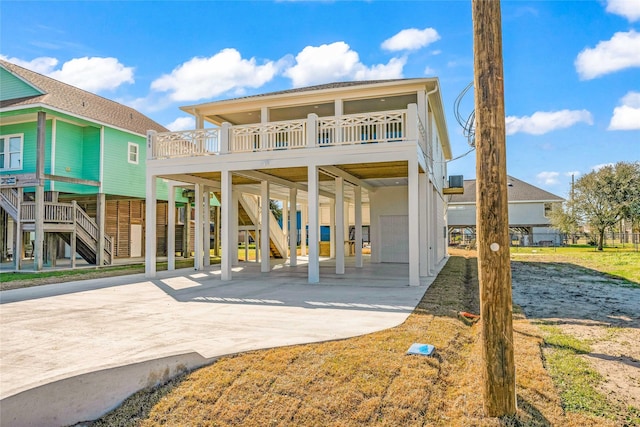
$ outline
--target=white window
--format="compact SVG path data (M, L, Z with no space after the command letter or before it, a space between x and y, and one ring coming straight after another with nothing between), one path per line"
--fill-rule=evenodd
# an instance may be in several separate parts
M10 135L0 136L0 170L15 170L23 168L23 134L16 134L14 135Z
M139 146L138 144L129 142L128 145L128 162L134 164L138 164L139 152Z

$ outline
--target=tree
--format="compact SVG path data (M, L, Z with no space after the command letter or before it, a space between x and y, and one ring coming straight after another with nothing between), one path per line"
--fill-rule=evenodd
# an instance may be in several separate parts
M554 206L550 213L549 219L553 227L560 231L563 234L575 236L575 234L579 229L577 218L572 209L571 202L568 202L558 206Z
M609 165L585 175L578 179L574 187L573 208L577 216L597 231L597 250L603 250L604 234L607 229L614 226L623 218L631 218L632 222L638 220L638 207L640 196L640 162L630 163L620 162L614 165Z

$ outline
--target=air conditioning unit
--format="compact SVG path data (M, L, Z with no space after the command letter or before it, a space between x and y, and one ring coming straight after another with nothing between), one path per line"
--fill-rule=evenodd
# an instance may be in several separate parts
M448 188L443 188L443 193L448 195L459 194L464 194L463 182L464 183L463 175L453 175L448 177Z

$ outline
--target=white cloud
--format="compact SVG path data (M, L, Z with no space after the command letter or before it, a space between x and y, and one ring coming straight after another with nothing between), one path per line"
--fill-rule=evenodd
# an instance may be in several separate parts
M425 76L434 76L436 75L436 71L432 67L428 66L426 68L425 66L424 72L423 72Z
M620 15L626 18L631 22L633 22L640 19L640 2L637 0L608 0L607 4L606 11L611 13Z
M614 108L613 115L609 125L608 130L640 130L640 92L635 92L631 91L624 96L621 100L622 105Z
M152 90L163 92L170 92L170 98L174 101L193 101L214 97L229 91L240 91L247 87L257 88L272 80L276 74L279 65L271 60L261 65L257 65L255 58L243 59L238 51L232 48L226 48L209 58L195 57L174 69L170 74L165 74L151 83Z
M368 67L360 62L358 53L352 50L349 45L341 41L330 44L325 44L318 46L307 46L295 56L295 64L286 70L283 74L291 79L294 87L298 87L336 81L352 80L401 78L403 69L407 58L393 58L386 64L380 64Z
M125 83L134 83L133 74L135 70L131 67L126 67L115 58L91 57L74 58L64 63L60 69L55 69L59 62L57 58L47 57L41 57L26 61L15 58L1 57L6 60L28 69L91 92L97 92L115 89Z
M595 48L587 48L580 52L575 61L575 66L580 78L587 80L602 76L603 75L633 67L640 67L640 34L632 30L628 32L617 32L609 41L602 41L597 44Z
M64 63L61 69L50 72L48 76L91 92L99 92L105 90L113 90L125 83L134 83L133 73L134 69L131 67L126 67L115 58L109 57L105 58L99 57L84 57L73 59Z
M59 62L56 58L50 57L39 57L34 59L30 61L26 61L15 57L10 58L0 54L0 58L4 60L36 72L41 74L46 75L52 71Z
M579 171L569 171L564 173L565 176L570 177L572 176L577 177L581 175L581 172Z
M415 50L422 48L440 39L440 37L436 30L432 28L426 28L421 30L414 28L405 29L385 41L381 45L382 49L390 51Z
M582 122L592 125L593 121L591 113L586 110L562 110L553 112L537 112L530 116L517 117L513 116L506 117L506 134L510 135L521 132L536 135L541 135L556 130L570 127L577 123Z
M544 171L537 174L536 177L539 183L546 185L555 185L559 183L559 182L558 178L560 174L559 172Z
M184 117L178 117L172 122L164 126L172 131L190 130L195 129L195 119L191 116Z

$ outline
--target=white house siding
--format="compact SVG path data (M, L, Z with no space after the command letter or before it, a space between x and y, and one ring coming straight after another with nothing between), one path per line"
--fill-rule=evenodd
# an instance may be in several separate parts
M457 205L449 204L447 213L448 223L451 226L475 226L476 220L476 209L475 204Z
M446 209L444 201L436 191L434 191L434 197L435 205L433 212L436 212L436 228L432 231L435 233L436 251L435 253L436 257L436 263L438 263L447 255L447 225L445 219Z
M524 225L528 224L537 225L549 224L549 219L544 216L544 203L540 202L533 203L509 203L509 223L512 225Z

